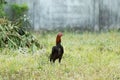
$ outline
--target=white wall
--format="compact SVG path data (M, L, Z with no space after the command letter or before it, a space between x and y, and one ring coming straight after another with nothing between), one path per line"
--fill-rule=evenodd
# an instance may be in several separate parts
M92 28L97 25L98 27L101 26L103 27L107 25L107 27L112 25L112 26L116 24L119 25L120 17L120 0L6 0L10 3L24 3L28 4L29 8L29 14L31 21L31 23L37 31L39 28L52 29L50 28L63 27L68 27L66 26L73 27L92 27Z

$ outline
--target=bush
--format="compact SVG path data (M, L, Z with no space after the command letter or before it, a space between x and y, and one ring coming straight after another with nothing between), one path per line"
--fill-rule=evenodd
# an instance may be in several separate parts
M12 20L13 24L14 24L22 29L28 30L27 29L31 28L31 23L30 25L29 19L27 15L28 7L26 4L12 4L11 7L12 13L13 17L12 15Z
M12 3L11 8L13 12L13 19L15 19L19 18L23 15L28 11L28 6L25 4L20 5L18 4L13 4Z
M36 48L40 48L41 46L37 40L31 33L27 31L28 30L24 28L27 27L23 25L26 24L24 20L24 19L28 17L26 16L24 16L26 11L28 10L28 8L26 4L18 5L19 4L14 4L10 7L12 7L12 9L14 16L13 20L16 20L14 21L9 21L8 19L4 18L0 18L0 48L15 48L24 47L33 48L31 49ZM5 12L2 10L3 12L0 11L0 15L2 14L3 16L2 12L3 13ZM3 7L1 7L2 6L4 5L0 5L0 7L0 9L3 9ZM28 23L29 20L27 18L26 22Z
M4 7L4 6L7 2L4 0L0 0L0 17L4 17L5 16Z
M5 47L9 48L13 48L26 47L31 48L29 47L37 46L35 47L40 48L40 45L36 38L31 34L25 30L23 30L17 26L16 27L13 23L12 25L11 22L7 20L3 19L3 21L7 21L3 23L5 24L0 24L0 48L7 48ZM1 20L2 22L2 19Z
M3 25L7 24L8 22L8 20L4 18L0 18L0 24Z

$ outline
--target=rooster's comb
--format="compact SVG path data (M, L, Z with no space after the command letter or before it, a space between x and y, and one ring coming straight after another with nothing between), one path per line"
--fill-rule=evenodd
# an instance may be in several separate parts
M56 35L59 36L61 36L59 37L63 36L62 32L60 32Z

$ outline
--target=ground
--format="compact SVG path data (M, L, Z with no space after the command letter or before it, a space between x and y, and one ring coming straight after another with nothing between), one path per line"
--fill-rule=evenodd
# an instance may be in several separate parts
M65 52L63 56L62 62L59 64L57 60L55 64L50 63L49 60L49 56L51 52L51 48L55 45L55 38L57 33L47 33L43 34L37 33L33 33L39 41L43 46L42 49L38 50L37 49L32 52L29 51L29 49L23 50L18 49L18 50L9 49L5 49L0 51L0 80L120 80L120 33L118 32L89 33L87 32L83 33L67 32L62 33L64 34L62 38L62 44L64 47Z

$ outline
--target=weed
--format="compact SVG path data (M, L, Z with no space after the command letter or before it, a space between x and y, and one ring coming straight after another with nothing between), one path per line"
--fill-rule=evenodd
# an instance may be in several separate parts
M77 33L64 32L64 36L62 38L62 46L63 44L65 51L65 55L64 53L63 58L61 64L59 64L57 60L55 64L52 64L50 63L48 58L51 51L52 46L55 45L55 39L56 35L52 33L47 34L49 33L44 34L44 36L38 33L34 33L37 37L38 40L42 43L43 47L43 52L42 50L38 51L34 51L34 54L27 54L28 52L25 54L20 54L19 50L14 50L5 48L5 50L2 50L0 56L0 79L3 80L119 80L120 78L120 54L119 56L120 49L119 51L120 45L120 34L117 32L99 33L101 34L89 33L85 33L81 34ZM13 54L14 52L14 56Z

